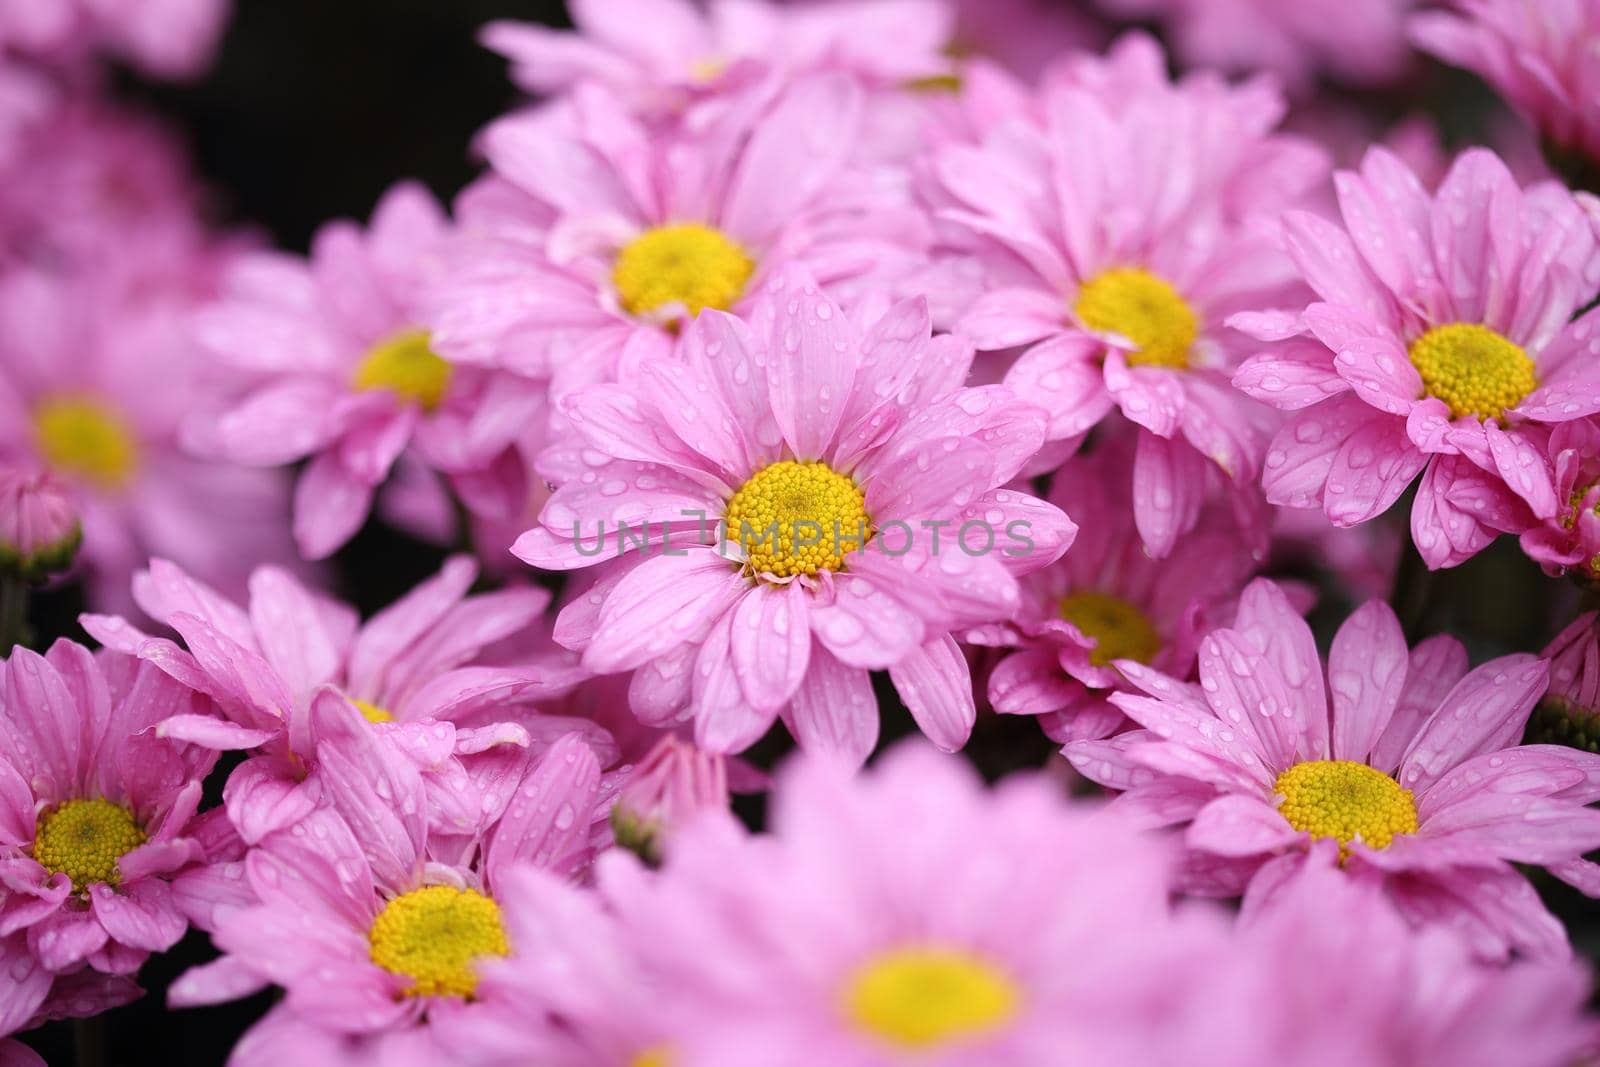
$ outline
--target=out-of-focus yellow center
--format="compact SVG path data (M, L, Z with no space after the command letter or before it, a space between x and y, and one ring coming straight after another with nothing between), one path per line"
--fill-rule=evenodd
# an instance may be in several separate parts
M1089 657L1094 666L1103 666L1117 659L1128 659L1148 664L1161 648L1160 636L1145 614L1125 599L1097 592L1080 592L1063 597L1059 606L1060 616L1097 642Z
M1169 282L1141 268L1113 268L1096 275L1080 288L1075 308L1078 319L1092 330L1128 338L1136 347L1124 357L1130 365L1187 369L1190 353L1199 333L1200 321L1194 310Z
M410 996L440 996L473 997L477 987L476 961L486 957L503 957L510 953L498 906L492 899L474 890L432 885L406 893L388 902L369 930L370 958L379 968L414 980L405 993Z
M823 462L785 461L774 462L753 475L732 497L725 515L729 538L737 540L746 553L746 569L749 574L782 577L843 570L845 555L861 546L872 536L863 491L852 479L837 472Z
M403 401L417 403L424 411L433 411L442 401L450 384L453 371L452 365L432 351L430 335L425 331L412 329L400 332L372 348L357 366L353 376L353 386L359 390L383 390L391 392Z
M129 809L104 799L97 798L66 801L44 812L39 818L32 854L35 861L52 873L63 873L71 877L75 891L82 892L91 884L102 883L114 886L120 883L119 861L123 856L146 842L147 836Z
M984 1035L1002 1027L1019 1013L1023 995L1014 981L991 963L969 952L923 947L893 950L869 960L855 972L846 986L843 997L846 1014L854 1025L894 1046L919 1051Z
M623 308L633 315L645 315L671 305L682 307L691 319L706 307L728 311L738 302L755 270L755 263L741 246L716 229L701 224L687 223L662 226L644 232L621 250L613 269L613 281Z
M34 435L39 452L50 467L68 476L83 479L105 489L126 487L138 467L138 447L130 428L112 408L94 399L82 397L60 397L44 401L34 412Z
M394 716L387 710L367 701L352 698L351 703L355 705L364 717L372 724L394 722Z
M1412 792L1400 786L1392 777L1363 763L1344 760L1317 760L1298 763L1281 773L1276 780L1275 791L1282 798L1279 811L1292 827L1318 838L1338 838L1343 856L1349 843L1358 836L1369 848L1386 849L1397 834L1415 833L1419 826Z
M1493 418L1504 422L1504 411L1517 405L1538 386L1534 362L1520 346L1485 325L1456 323L1433 328L1409 345L1410 359L1421 376L1426 395L1442 400L1455 418L1470 416L1481 421Z
M663 1045L658 1045L645 1049L632 1058L629 1062L629 1067L674 1067L675 1059L668 1047Z

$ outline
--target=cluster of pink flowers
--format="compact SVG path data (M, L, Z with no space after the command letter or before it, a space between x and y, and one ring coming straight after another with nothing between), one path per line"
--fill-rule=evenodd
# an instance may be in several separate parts
M164 77L195 71L212 55L225 3L0 0L0 643L0 1065L37 1062L13 1033L132 1001L141 965L199 929L218 952L164 990L172 1010L282 992L235 1047L230 1063L613 1067L1112 1065L1566 1067L1600 1054L1587 974L1542 894L1554 880L1600 898L1600 626L1592 612L1496 649L1421 630L1418 575L1465 565L1505 533L1527 582L1600 584L1600 199L1551 175L1600 172L1600 6L1464 3L1102 0L1100 14L1063 15L1031 0L571 0L572 30L495 22L482 35L530 99L483 129L484 173L447 205L409 179L384 193L367 222L329 221L300 256L216 227L171 135L104 98L106 57ZM1431 125L1353 154L1318 82L1390 85L1422 62L1411 43L1482 73L1560 152L1553 169L1478 146L1447 154ZM369 523L439 546L438 571L364 618L336 581ZM43 582L82 584L82 633L32 652L25 598ZM1004 746L1020 724L1049 764L987 785L972 767L1027 763ZM1176 56L1143 32L1109 35L1105 12L1161 19ZM735 819L730 794L772 790L761 829Z

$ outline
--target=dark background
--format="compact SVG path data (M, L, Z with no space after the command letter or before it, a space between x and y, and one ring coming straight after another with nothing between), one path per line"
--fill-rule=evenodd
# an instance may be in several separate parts
M531 0L236 0L236 14L210 74L188 85L156 85L119 73L116 94L167 119L189 143L196 167L214 191L217 223L258 227L281 248L304 251L315 228L333 217L365 218L385 189L403 177L420 178L446 201L478 172L470 147L475 131L519 100L500 59L476 45L476 29L489 20L506 17L567 25L563 3ZM147 998L83 1024L57 1023L23 1036L53 1067L144 1064L221 1065L238 1036L272 1003L271 994L211 1009L168 1012L163 990L184 969L214 956L205 934L193 933L173 951L150 961L140 976ZM1567 615L1571 598L1504 540L1455 572L1422 578L1408 622L1414 636L1448 629L1466 640L1476 659L1540 646ZM438 568L441 551L370 524L334 561L335 591L369 614ZM1362 99L1375 113L1396 116L1415 109L1431 112L1459 137L1479 128L1492 99L1474 79L1428 63L1415 81L1390 94ZM1050 747L1026 719L982 717L968 753L988 775L1048 762ZM1541 888L1591 959L1599 931L1593 903L1541 876ZM42 640L69 633L82 601L70 590L45 596L34 617ZM1352 605L1340 591L1321 581L1323 600L1313 620L1324 642ZM890 686L879 685L887 740L915 730ZM787 744L771 737L751 754L766 764ZM740 805L747 818L760 819L757 805ZM1302 577L1314 577L1313 568L1294 568ZM1408 501L1396 509L1402 526Z

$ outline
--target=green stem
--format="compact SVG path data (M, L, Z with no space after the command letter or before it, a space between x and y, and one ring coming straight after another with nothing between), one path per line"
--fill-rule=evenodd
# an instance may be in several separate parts
M1427 612L1429 598L1435 574L1428 569L1409 535L1405 540L1389 601L1399 619L1408 642L1414 643L1423 636L1422 631Z
M73 1029L75 1054L74 1059L76 1067L105 1067L107 1060L106 1033L103 1016L88 1017L73 1020Z
M15 646L28 644L30 637L28 622L28 609L30 593L28 584L20 577L8 575L0 579L0 655L8 655Z

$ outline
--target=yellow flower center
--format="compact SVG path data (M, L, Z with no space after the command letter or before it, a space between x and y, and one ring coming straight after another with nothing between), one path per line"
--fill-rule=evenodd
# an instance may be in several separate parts
M81 397L60 397L43 402L34 412L34 434L39 451L48 465L59 472L91 482L108 490L126 486L138 465L138 448L132 432L116 412L98 401Z
M966 952L931 948L911 948L887 952L867 962L853 975L844 992L845 1009L850 1020L862 1030L901 1048L921 1050L977 1036L998 1029L1017 1015L1023 996L1013 980L983 959Z
M1425 394L1442 400L1455 418L1470 416L1482 421L1492 418L1503 422L1505 409L1517 406L1537 385L1534 362L1520 346L1484 325L1456 323L1432 328L1409 346L1410 359L1422 378Z
M1298 763L1278 775L1274 791L1282 797L1280 812L1290 825L1317 838L1334 837L1341 842L1341 856L1346 854L1345 846L1358 836L1365 845L1379 849L1387 848L1396 834L1416 833L1419 825L1412 792L1400 786L1393 778L1365 764L1346 760L1315 760Z
M509 946L502 927L500 910L494 900L474 890L432 885L406 893L390 901L369 928L370 959L382 969L414 980L405 993L410 996L452 996L472 998L476 991L478 978L473 964L480 958L508 956Z
M740 246L718 230L698 223L665 225L644 232L621 250L613 269L613 281L623 307L632 315L645 315L668 306L681 307L691 319L706 307L728 311L741 297L755 269L755 263Z
M1084 592L1068 595L1062 599L1059 606L1060 616L1098 643L1089 658L1094 666L1104 666L1116 659L1129 659L1148 664L1161 648L1160 636L1144 613L1127 601L1117 597L1096 592Z
M905 89L915 93L938 94L958 94L962 91L964 83L960 73L947 73L924 76L907 80L903 84Z
M369 723L386 723L395 721L393 715L388 710L364 700L352 699L351 703L355 705Z
M629 1067L672 1067L675 1062L675 1058L668 1047L663 1045L646 1048L629 1061Z
M427 412L436 409L446 394L452 377L453 366L432 350L430 335L425 331L412 329L400 332L371 349L356 368L351 382L357 390L384 390L392 392L403 401L416 402Z
M76 891L83 892L90 884L102 883L114 886L120 883L118 864L123 856L146 842L147 837L130 810L107 800L96 798L63 802L40 816L32 852L33 858L50 872L66 874L71 878Z
M1100 273L1081 286L1075 307L1078 319L1091 330L1125 337L1137 347L1125 357L1129 365L1187 369L1190 353L1199 333L1200 323L1198 315L1170 283L1140 268L1115 268Z
M865 509L864 491L850 478L836 472L825 463L787 461L774 462L753 475L733 496L725 514L728 536L745 549L747 574L783 577L843 569L845 554L862 546L873 532Z

